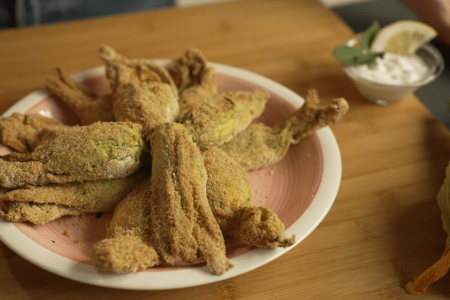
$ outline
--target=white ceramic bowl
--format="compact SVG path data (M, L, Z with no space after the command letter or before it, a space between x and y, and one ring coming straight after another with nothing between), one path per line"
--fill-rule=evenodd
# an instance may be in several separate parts
M417 50L416 54L422 58L429 67L429 71L425 77L419 81L404 85L381 83L375 82L362 77L357 73L353 67L342 63L342 66L344 71L352 80L355 86L364 98L379 105L385 105L397 102L406 96L414 92L419 88L435 80L442 72L444 68L444 61L439 51L435 47L428 43ZM355 46L363 36L359 34L349 40L344 44L348 46Z

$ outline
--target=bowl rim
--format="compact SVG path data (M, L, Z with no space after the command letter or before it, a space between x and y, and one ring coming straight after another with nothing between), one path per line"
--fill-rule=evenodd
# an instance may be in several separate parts
M430 43L428 42L421 46L418 50L423 50L432 56L436 63L436 66L429 71L429 75L418 81L406 84L399 85L399 84L382 83L373 81L362 77L353 71L353 67L345 63L341 62L341 66L344 71L351 79L360 81L382 87L393 88L417 88L427 84L433 81L439 77L445 68L444 60L439 50ZM363 37L363 33L359 33L346 40L343 44L344 45L352 47Z
M330 127L328 126L315 131L322 149L323 163L321 182L313 200L303 214L286 231L287 237L296 234L296 241L293 246L285 248L267 249L259 248L231 259L236 266L223 275L215 276L206 271L206 267L177 270L166 272L142 272L123 274L106 273L97 271L94 266L79 262L58 254L38 244L21 232L13 223L0 219L0 240L17 254L37 266L43 269L68 279L92 285L117 289L136 290L165 290L192 287L215 283L241 275L267 264L288 252L298 245L312 233L327 215L335 201L338 193L342 177L342 160L338 143ZM304 98L286 87L264 76L239 68L228 65L209 62L216 70L216 72L261 86L292 104L296 109L304 105ZM50 95L42 89L33 92L21 99L1 116L8 116L15 112L25 112ZM105 75L105 66L95 68L82 71L71 76L77 82ZM157 63L166 64L169 60L153 59Z

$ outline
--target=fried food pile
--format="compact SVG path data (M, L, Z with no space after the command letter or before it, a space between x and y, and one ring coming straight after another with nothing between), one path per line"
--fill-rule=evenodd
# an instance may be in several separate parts
M215 71L198 49L188 49L184 55L163 66L146 59L129 59L108 46L100 46L99 55L106 65L106 74L113 94L100 97L84 86L76 82L62 69L56 68L45 84L48 91L66 103L79 117L81 126L68 126L38 114L24 115L18 113L0 119L0 142L16 151L0 158L0 187L13 189L0 196L0 216L9 221L45 224L62 216L115 211L107 227L107 236L92 247L91 259L98 270L119 273L135 272L164 263L173 264L178 256L185 265L203 258L210 273L221 275L234 266L226 256L225 236L248 245L270 249L293 246L296 236L286 237L284 224L270 207L256 205L247 170L256 169L278 162L285 156L290 147L319 129L335 122L348 111L348 103L342 98L335 99L328 105L320 105L316 90L310 91L303 106L288 119L270 126L250 123L262 114L271 94L263 89L218 93Z

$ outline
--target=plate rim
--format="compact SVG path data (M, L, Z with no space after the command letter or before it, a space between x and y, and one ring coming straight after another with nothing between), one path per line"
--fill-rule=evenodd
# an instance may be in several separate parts
M213 275L208 272L206 267L193 268L166 272L143 272L124 274L117 274L98 272L92 265L76 262L51 251L31 240L10 222L0 219L0 240L13 251L26 260L43 269L71 280L103 287L132 290L161 290L191 287L213 283L234 277L249 272L266 264L286 253L299 244L315 230L329 212L336 198L340 185L342 173L342 164L340 152L336 139L329 126L316 131L323 153L323 170L321 182L313 200L306 210L286 231L287 236L296 233L296 243L290 247L271 250L259 248L237 257L230 259L236 266L223 275ZM250 71L227 65L216 63L209 63L216 68L217 72L257 84L280 96L298 109L304 102L303 98L288 88L268 78ZM17 102L2 114L2 117L10 115L14 112L25 112L43 99L50 96L43 88L29 94ZM76 73L72 76L77 82L104 75L106 67L101 66ZM156 63L165 64L170 60L157 58ZM178 277L183 280L174 280L174 275Z

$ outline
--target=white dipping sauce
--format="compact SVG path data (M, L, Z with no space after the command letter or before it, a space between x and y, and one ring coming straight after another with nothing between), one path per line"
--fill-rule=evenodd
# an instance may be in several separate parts
M383 58L378 57L374 63L370 65L362 65L351 67L356 74L365 79L378 83L401 85L407 84L419 81L426 76L430 69L423 60L423 59L416 55L402 56L386 52Z

